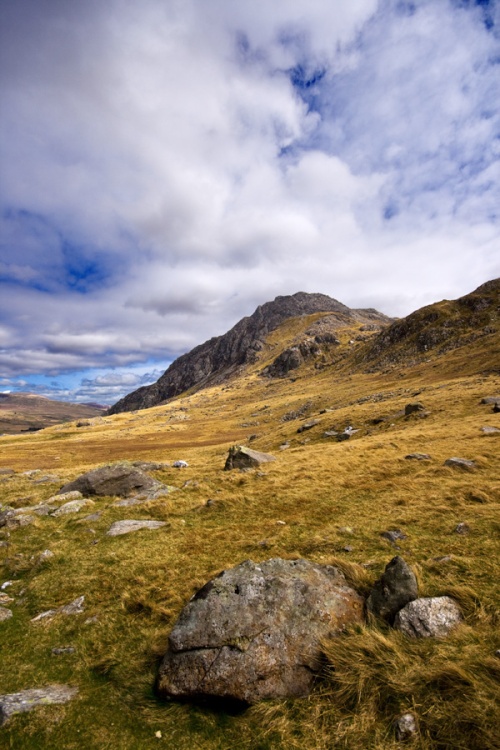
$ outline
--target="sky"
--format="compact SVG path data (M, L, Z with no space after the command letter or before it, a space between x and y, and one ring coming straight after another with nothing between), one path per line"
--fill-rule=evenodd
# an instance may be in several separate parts
M65 400L111 404L140 385L155 381L173 359L209 338L222 333L274 296L302 291L325 293L352 307L374 307L391 316L402 316L442 298L455 299L500 274L500 0L168 0L2 0L0 7L0 390L25 390Z

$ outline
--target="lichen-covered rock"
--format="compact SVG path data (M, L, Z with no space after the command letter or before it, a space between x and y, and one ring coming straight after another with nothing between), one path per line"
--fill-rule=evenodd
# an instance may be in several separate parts
M118 536L144 529L157 529L167 524L166 522L151 520L123 520L113 523L107 533L108 536Z
M71 500L62 505L50 515L56 517L76 513L85 508L89 506L94 505L94 502L88 498L83 498L79 499Z
M251 704L263 699L292 697L307 694L320 663L321 639L329 635L340 633L348 624L362 621L363 600L347 583L343 575L338 569L301 560L290 561L277 558L257 564L249 560L221 574L207 583L191 600L182 611L170 635L168 651L159 670L157 689L162 697L193 698L207 696L243 701Z
M12 611L9 609L2 606L0 606L0 622L6 621L6 620L10 619L13 615Z
M462 621L462 613L456 602L449 596L416 599L408 604L397 613L394 622L394 627L409 636L417 638L430 637L446 637L454 627Z
M232 446L229 450L228 456L224 468L224 470L251 468L258 467L261 463L271 462L276 460L273 455L260 452L251 449L244 446Z
M407 712L396 719L394 723L396 738L399 741L405 741L413 739L417 735L418 731L417 723L414 714Z
M63 486L59 491L59 495L72 491L80 491L83 495L110 496L120 496L125 497L143 491L147 491L161 487L161 484L139 469L126 464L115 464L94 469L82 475L73 481Z
M417 598L418 594L418 588L415 575L403 558L396 556L388 563L382 576L375 584L367 600L367 610L390 623L392 623L397 612L409 602Z
M67 702L76 697L79 688L58 684L53 684L43 688L31 689L22 691L18 693L0 695L0 725L4 725L13 715L30 711L39 706L44 706L52 704L62 704Z
M32 624L42 621L47 621L51 620L58 614L69 616L84 613L84 601L85 597L82 595L66 605L45 611L31 619Z

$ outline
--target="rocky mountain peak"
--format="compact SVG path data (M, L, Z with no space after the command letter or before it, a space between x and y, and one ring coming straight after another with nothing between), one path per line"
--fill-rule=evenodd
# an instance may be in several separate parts
M352 321L376 318L380 322L388 322L389 318L373 310L352 310L337 300L320 293L298 292L292 295L278 296L272 301L259 305L253 314L241 320L225 334L211 339L176 359L156 383L138 389L119 401L109 410L110 414L151 407L176 396L193 387L205 387L232 373L240 366L254 362L258 353L263 347L266 336L289 318L320 313L337 313Z

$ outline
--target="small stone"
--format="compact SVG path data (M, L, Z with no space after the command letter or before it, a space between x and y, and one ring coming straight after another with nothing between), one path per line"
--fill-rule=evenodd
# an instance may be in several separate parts
M323 434L324 437L337 437L338 435L338 433L336 431L332 430L327 430L329 431L325 431Z
M500 434L500 429L490 426L485 426L481 427L481 432L486 435L491 435Z
M93 522L99 520L101 516L101 512L95 512L97 513L90 514L81 519L82 522Z
M183 460L178 460L173 463L173 467L175 468L179 468L180 469L189 467L189 463Z
M78 692L78 688L59 684L54 684L40 689L31 689L12 694L0 695L0 725L4 725L13 715L30 711L39 706L44 706L52 704L62 704L67 702L74 698Z
M15 471L13 469L9 468L0 468L0 475L9 476L14 475L15 473Z
M51 550L47 549L43 551L36 557L36 565L40 565L55 556L54 555L54 554Z
M83 604L85 596L81 596L67 604L55 609L48 610L43 612L31 619L32 624L44 620L51 620L55 616L59 614L66 615L72 615L81 614L84 610Z
M157 529L166 525L166 522L150 520L124 520L113 523L107 533L108 536L115 536L122 535L144 529Z
M354 534L354 530L352 527L348 526L341 526L343 527L339 527L339 533L345 534L352 535Z
M94 501L90 499L83 498L69 501L60 506L57 510L50 514L54 517L59 517L59 516L71 514L79 512L82 509L91 505L94 505Z
M467 523L461 522L455 527L454 532L461 535L468 535L470 532L470 528Z
M82 493L76 490L61 494L52 496L46 501L48 504L52 504L56 503L59 504L63 502L68 502L73 500L77 500L83 497Z
M302 425L297 429L297 433L301 433L303 432L311 429L320 423L321 420L317 419L314 419L307 422Z
M95 615L89 618L88 618L84 621L84 625L90 625L94 624L98 622L98 617L99 616Z
M395 530L389 530L381 533L381 537L388 540L393 543L397 541L406 539L407 535L399 529Z
M1 590L4 590L13 585L13 581L7 580L9 581L5 581L0 587Z
M412 638L436 637L446 637L452 629L462 621L462 614L456 602L449 596L416 599L410 602L397 613L394 622L394 627Z
M495 413L500 413L500 403L495 403L492 410L494 414Z
M159 739L163 738L162 737L162 732L160 731L156 731L155 733L155 737Z
M396 738L399 741L404 741L413 738L417 733L417 725L415 717L413 714L408 712L400 716L394 723Z
M415 403L411 403L406 405L405 408L405 416L407 416L417 412L420 412L424 410L424 406L421 403L417 402Z
M451 457L444 462L444 465L456 468L466 469L467 470L475 467L475 461L467 459L458 457Z
M71 654L75 653L76 649L73 647L56 647L51 650L51 654L57 656L62 655Z
M11 610L2 606L0 606L0 622L3 622L9 619L13 616L13 614Z
M279 521L276 521L276 525L283 526L287 525L286 524L286 522L281 520L277 520Z
M500 394L499 396L495 396L483 397L480 402L481 404L494 405L498 403L500 403Z
M350 545L347 545L343 547L342 550L343 551L347 553L348 553L352 552L354 548Z
M262 463L274 461L276 460L274 456L249 449L245 446L232 446L229 450L228 456L223 470L254 468L257 467Z
M431 456L429 454L417 453L412 453L405 456L405 459L410 460L420 460L418 461L427 460L431 460Z

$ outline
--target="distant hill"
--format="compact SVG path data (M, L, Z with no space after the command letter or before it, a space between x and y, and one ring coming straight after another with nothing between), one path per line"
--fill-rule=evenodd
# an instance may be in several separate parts
M24 432L33 432L60 423L72 421L79 419L89 419L101 415L107 407L100 407L96 406L56 401L36 394L18 392L16 393L0 393L0 434L14 434Z
M290 296L279 296L273 301L259 306L251 316L243 318L226 334L211 339L175 360L155 384L139 388L122 399L109 409L109 414L148 408L179 395L194 386L198 389L221 381L237 371L242 365L253 363L264 346L267 335L276 329L287 319L319 313L333 313L344 327L354 323L363 324L387 324L392 320L374 309L354 310L327 295L299 292Z

